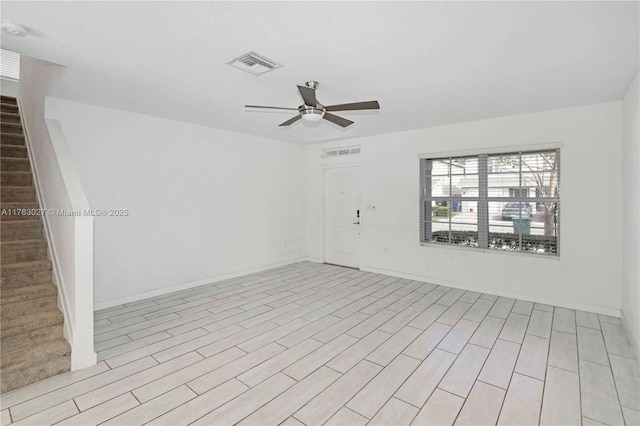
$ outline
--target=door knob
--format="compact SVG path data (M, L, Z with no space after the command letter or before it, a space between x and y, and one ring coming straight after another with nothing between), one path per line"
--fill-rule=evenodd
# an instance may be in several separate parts
M359 225L360 224L359 220L358 222L353 222L353 224Z

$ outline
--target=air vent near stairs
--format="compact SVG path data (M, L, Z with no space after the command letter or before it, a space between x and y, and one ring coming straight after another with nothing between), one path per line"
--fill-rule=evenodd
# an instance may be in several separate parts
M19 80L20 74L20 54L15 52L9 51L4 49L0 49L0 77L16 81Z
M247 53L227 63L232 66L257 76L278 68L282 66L275 62L253 51Z

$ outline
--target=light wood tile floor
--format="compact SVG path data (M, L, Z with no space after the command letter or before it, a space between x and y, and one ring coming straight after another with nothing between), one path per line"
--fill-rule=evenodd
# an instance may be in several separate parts
M521 424L577 425L581 424L640 425L640 382L637 362L619 319L344 268L305 262L95 312L95 345L100 362L93 368L67 373L1 396L0 426L10 424L213 425L250 424L268 425L375 424L381 425L422 424Z

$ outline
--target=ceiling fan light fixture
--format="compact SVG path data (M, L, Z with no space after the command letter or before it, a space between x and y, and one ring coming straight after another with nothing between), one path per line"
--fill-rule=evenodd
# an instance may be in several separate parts
M322 109L310 107L301 110L300 113L302 119L308 122L318 122L323 118L325 111Z

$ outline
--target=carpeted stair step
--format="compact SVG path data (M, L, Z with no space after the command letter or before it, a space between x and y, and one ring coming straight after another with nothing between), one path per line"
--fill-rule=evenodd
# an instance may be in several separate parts
M30 346L35 343L53 340L63 338L63 327L64 319L62 313L56 308L51 308L29 315L6 319L1 321L1 329L0 350L2 354L22 349Z
M19 202L36 202L35 189L31 186L2 186L0 189L0 201L8 203Z
M32 341L42 341L59 339L64 337L63 325L63 321L61 318L60 321L52 324L40 326L36 328L31 328L26 331L4 337L0 341L0 352L5 353L3 352L18 350L30 346ZM61 313L59 317L63 317ZM56 309L58 313L60 312Z
M38 285L18 287L4 290L0 296L0 304L3 308L7 305L44 297L52 296L57 297L57 287L52 283Z
M1 312L0 317L2 321L27 316L51 309L57 308L57 287L51 283L45 284L4 289L0 303Z
M0 111L0 122L5 123L15 123L20 124L21 122L20 115L16 112L8 112Z
M36 333L36 330L54 326L61 327L64 320L62 313L56 308L43 311L36 314L3 320L0 324L1 328L3 351L6 349L6 341L14 336L21 336L26 339L30 334Z
M25 142L24 135L7 133L2 132L1 134L0 132L0 144L5 145L25 145Z
M19 350L2 353L1 376L2 381L1 392L6 392L63 372L70 370L70 355L71 351L68 342L64 339L57 339L43 342L37 341L31 346Z
M0 263L4 265L5 264L26 262L47 259L47 245L45 239L36 239L34 240L10 241L4 241L0 242Z
M2 102L1 104L0 102L0 112L13 113L18 113L18 106L14 104L10 104Z
M40 210L37 202L28 202L16 203L2 202L0 205L0 220L4 221L27 220L34 220L40 218Z
M13 202L35 202L36 200L35 189L31 186L3 186L0 189L0 201L9 203Z
M5 104L16 105L17 105L17 99L14 97L12 97L4 95L0 95L0 102Z
M12 318L28 315L57 307L57 288L53 283L44 284L16 287L15 288L3 289L0 299L0 317L2 321Z
M14 145L4 144L0 146L0 156L7 158L28 158L28 154L27 147L23 145Z
M8 220L2 221L2 225L0 228L0 239L3 241L12 241L25 240L40 239L44 238L42 221L38 217L37 219L15 220Z
M12 288L23 286L33 286L33 285L50 283L52 278L52 266L49 260L34 261L6 264L2 266L2 272L1 287L2 291Z
M0 122L0 131L2 132L22 135L23 133L22 125L19 123L8 123Z
M2 171L0 173L1 185L14 186L29 186L33 185L32 173L29 171Z
M4 171L30 171L30 164L28 158L5 158L0 158L1 170Z

